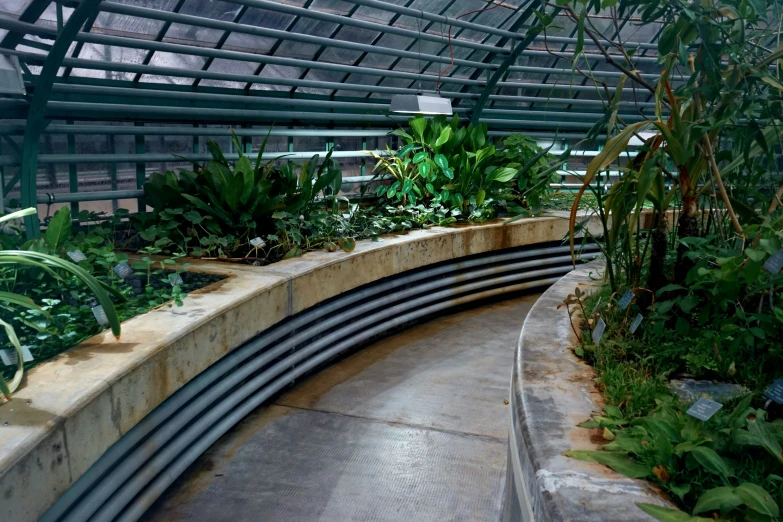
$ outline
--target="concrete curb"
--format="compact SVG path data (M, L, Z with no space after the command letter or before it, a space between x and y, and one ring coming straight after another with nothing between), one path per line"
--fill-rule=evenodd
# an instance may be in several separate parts
M591 262L569 273L548 289L536 302L526 317L519 340L511 382L511 408L508 473L504 521L650 521L654 520L634 505L635 501L674 507L656 487L647 482L629 479L599 464L580 461L563 456L563 452L571 449L598 450L605 442L598 431L580 428L576 425L589 419L592 412L600 412L603 406L603 398L595 385L593 369L573 354L572 348L577 342L565 308L558 310L557 306L577 287L587 290L595 284L601 262Z

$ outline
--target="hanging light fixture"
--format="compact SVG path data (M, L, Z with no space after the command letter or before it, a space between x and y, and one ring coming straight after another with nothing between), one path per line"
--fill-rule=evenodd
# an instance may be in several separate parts
M419 91L414 95L393 95L390 102L389 111L393 113L407 113L437 115L453 115L451 100L440 97L440 80L443 73L442 71L436 84L436 92L424 94L421 90L421 77L419 74ZM421 69L421 20L417 18L418 36L417 41L419 48L419 69Z
M390 112L399 113L411 113L437 115L452 115L453 113L450 99L442 98L438 93L426 94L420 92L415 95L393 95L391 99L390 108Z

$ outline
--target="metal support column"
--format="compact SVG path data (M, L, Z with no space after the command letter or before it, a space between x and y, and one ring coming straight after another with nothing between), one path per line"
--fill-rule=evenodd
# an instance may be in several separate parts
M79 190L78 183L78 172L76 162L68 162L69 184L69 191L76 194ZM67 134L67 151L69 155L76 155L75 135L73 134ZM74 201L71 205L71 213L72 217L78 215L79 211L79 203ZM75 121L71 120L67 120L66 125L73 125Z
M146 180L146 163L142 162L136 162L136 189L142 189ZM145 135L135 135L135 154L142 154L146 153ZM143 197L137 200L138 204L138 212L144 212L146 207ZM142 126L145 124L137 122L135 126Z
M47 55L37 81L35 91L30 104L25 130L20 181L22 207L33 207L37 205L36 183L37 179L38 157L40 137L48 122L45 117L48 101L60 66L71 44L74 40L82 26L89 17L95 13L102 0L83 0L73 12L53 43L51 51ZM40 232L39 220L37 215L24 217L27 237L37 237Z

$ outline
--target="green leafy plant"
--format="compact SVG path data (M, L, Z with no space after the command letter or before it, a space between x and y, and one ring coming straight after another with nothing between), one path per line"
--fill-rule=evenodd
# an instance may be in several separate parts
M120 321L106 287L86 271L75 264L50 254L27 250L0 250L0 265L15 270L25 269L41 271L57 281L62 281L61 272L75 277L86 286L103 308L114 335L119 339L121 331ZM44 238L47 246L55 251L60 250L71 235L70 210L64 206L56 214ZM9 384L0 375L0 389L8 397L21 383L24 368L22 350L13 326L5 321L1 322L9 340L16 350L18 362L18 370ZM9 292L0 292L0 301L5 306L12 306L35 310L41 310L29 297ZM37 210L32 208L19 211L0 217L0 224L32 214Z
M693 506L691 515L675 510L640 503L641 508L661 521L688 520L699 515L714 515L733 520L776 520L783 505L781 490L783 466L783 421L768 422L766 410L751 408L753 398L750 394L740 401L731 412L720 414L705 423L685 414L676 401L669 397L658 398L656 407L647 415L627 421L617 407L608 406L602 414L581 425L586 428L601 429L607 442L601 451L570 450L565 455L581 460L599 462L631 478L647 478L654 481L680 501ZM760 458L766 454L772 459Z
M240 157L234 162L227 160L217 144L209 140L207 146L213 159L202 165L194 162L194 170L180 169L179 175L172 172L152 174L144 187L146 201L154 210L135 218L139 234L146 241L168 240L195 256L225 258L241 256L243 251L251 251L249 240L272 233L275 229L275 213L282 212L307 215L318 206L335 206L341 183L341 173L338 163L331 158L331 150L321 162L318 154L299 167L290 162L275 164L285 156L263 161L268 135L262 143L254 162L244 153L237 137L232 134Z

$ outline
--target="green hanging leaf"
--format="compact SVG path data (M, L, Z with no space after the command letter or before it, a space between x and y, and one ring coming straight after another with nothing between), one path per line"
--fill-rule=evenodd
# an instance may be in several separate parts
M54 252L58 252L65 243L72 236L72 226L69 206L64 206L57 210L50 221L45 233L44 240L48 247Z

